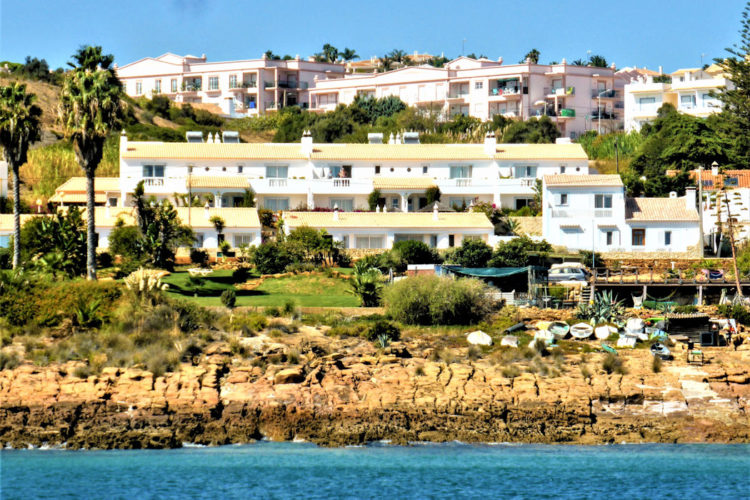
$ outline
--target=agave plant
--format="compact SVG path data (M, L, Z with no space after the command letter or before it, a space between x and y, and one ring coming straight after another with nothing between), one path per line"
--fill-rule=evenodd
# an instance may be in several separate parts
M622 319L624 312L623 300L617 301L612 291L604 291L595 295L594 299L590 304L580 303L576 314L579 319L589 320L593 324L611 323L622 327Z

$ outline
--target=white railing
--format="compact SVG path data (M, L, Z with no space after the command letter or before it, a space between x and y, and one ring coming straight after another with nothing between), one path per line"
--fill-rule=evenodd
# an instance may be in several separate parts
M271 187L287 187L288 185L288 179L286 178L269 178L268 181L268 186Z
M351 183L351 179L347 178L336 178L338 179L333 179L333 187L342 187L346 188L350 187Z
M594 217L599 218L609 218L613 217L613 210L611 209L595 209L594 212Z
M455 181L455 186L458 187L468 187L472 185L472 179L470 178L454 178L453 181Z
M151 178L145 178L143 179L145 188L146 187L163 187L164 185L164 178L162 177L155 177Z
M611 209L596 209L592 211L590 210L578 210L562 207L564 208L556 208L552 210L552 218L583 218L587 219L596 218L612 218L615 212Z

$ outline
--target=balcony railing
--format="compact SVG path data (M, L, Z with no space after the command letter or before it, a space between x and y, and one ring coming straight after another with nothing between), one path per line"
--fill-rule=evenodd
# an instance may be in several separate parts
M596 89L592 89L591 96L593 98L613 98L618 97L618 92L614 89L608 89L603 91Z
M575 87L570 86L568 87L550 87L544 88L544 94L550 96L557 96L562 97L575 95Z
M190 82L192 83L183 82L181 86L181 90L187 92L200 91L203 85L199 82Z
M490 88L488 92L488 96L514 96L520 94L520 88L516 87L503 87L499 88Z
M332 179L333 181L333 187L343 188L347 188L350 187L351 183L351 179L347 178L335 178L337 179Z
M615 119L617 118L616 114L611 112L603 111L600 113L596 111L593 111L590 116L592 120L597 120L601 118L603 120L608 120Z
M268 186L271 187L287 187L288 183L288 179L286 178L269 178L268 181Z
M453 91L455 92L449 92L448 97L450 99L454 99L465 98L469 95L468 91L464 92L457 92Z
M164 185L164 178L162 177L154 177L152 178L145 178L143 179L144 185L144 187L163 187Z
M264 89L273 88L275 87L275 83L271 81L272 82L266 81L264 81Z
M580 210L563 207L552 209L552 218L567 218L588 219L592 218L592 210ZM595 209L593 212L593 218L612 218L614 214L613 209Z

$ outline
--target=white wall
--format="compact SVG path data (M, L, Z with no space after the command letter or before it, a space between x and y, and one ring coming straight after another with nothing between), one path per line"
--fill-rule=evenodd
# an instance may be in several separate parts
M7 162L3 161L0 161L0 197L4 198L8 197L9 184L10 182Z

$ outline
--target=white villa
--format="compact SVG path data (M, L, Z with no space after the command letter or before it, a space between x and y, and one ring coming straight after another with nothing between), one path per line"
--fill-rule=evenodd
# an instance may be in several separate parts
M524 120L536 116L548 115L559 127L563 136L574 138L585 131L600 128L605 132L622 127L622 94L616 87L615 69L569 65L563 58L562 63L548 65L527 63L504 65L501 58L497 61L460 57L439 68L426 65L407 67L382 73L351 73L340 75L331 73L325 78L319 77L310 91L311 101L310 110L323 112L333 110L339 104L350 104L358 94L378 97L397 96L408 105L446 117L461 114L489 120L497 114Z
M606 254L640 254L645 258L649 253L666 252L678 254L694 254L699 251L700 229L694 188L689 188L684 197L677 197L674 193L668 198L626 198L623 183L618 175L588 175L582 176L550 175L543 178L543 237L552 244L574 250L588 250Z
M275 111L285 106L298 105L306 109L309 102L309 89L314 86L315 79L345 73L344 64L316 62L297 58L290 60L270 60L264 55L259 59L217 62L208 62L205 56L183 56L167 53L155 58L149 57L116 68L117 75L123 83L125 92L132 97L164 95L176 102L185 103L207 103L219 106L224 114L235 116L250 116Z
M733 84L726 76L718 65L714 64L704 70L699 68L681 69L671 74L671 83L655 83L652 75L645 76L635 79L624 87L625 131L640 130L643 124L653 121L657 116L658 109L665 103L672 104L677 110L694 116L705 117L721 111L721 103L712 93L719 92L725 88L733 88Z
M337 241L341 242L346 249L378 249L391 248L395 242L410 240L420 241L434 248L449 248L462 245L463 240L470 239L482 240L492 246L496 244L493 226L484 213L476 212L441 212L435 207L432 213L347 212L287 212L283 214L284 228L287 233L302 226L324 229Z
M145 193L160 199L174 199L176 194L188 194L193 197L211 194L215 207L230 207L239 204L246 189L255 191L258 206L276 211L330 209L337 207L340 211L369 210L368 197L375 190L380 192L379 207L390 212L411 212L426 207L426 189L438 187L442 194L441 203L453 206L467 206L481 201L515 209L521 208L533 200L537 179L550 174L588 175L588 158L580 144L498 144L494 136L488 135L483 144L406 144L399 138L392 144L314 144L310 135L306 133L299 144L257 144L210 142L188 143L136 142L121 136L120 153L119 206L130 205L129 195L140 181L145 181Z

